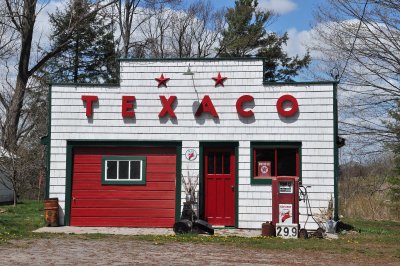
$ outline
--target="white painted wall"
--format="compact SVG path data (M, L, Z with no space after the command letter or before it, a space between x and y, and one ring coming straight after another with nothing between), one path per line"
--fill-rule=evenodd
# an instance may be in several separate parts
M13 200L13 191L9 188L12 188L12 185L10 181L3 176L5 175L0 172L0 202L12 202Z
M302 172L303 184L312 186L309 190L309 195L314 212L327 207L334 190L334 131L333 108L333 84L307 85L262 85L262 60L244 59L243 60L159 61L121 61L121 87L52 86L51 129L50 197L59 197L60 205L64 209L65 195L66 155L66 140L161 140L182 141L182 173L199 174L199 157L193 163L186 160L184 154L189 147L199 151L199 141L239 141L239 228L260 228L262 222L272 220L272 198L270 185L250 185L250 141L293 141L302 142ZM293 118L284 119L279 117L275 107L277 99L284 94L290 94L297 98L299 105L299 114ZM235 106L237 98L245 94L250 94L255 98L254 118L246 119L238 117ZM169 96L174 95L178 98L175 110L178 120L159 119L158 114L162 110L159 95ZM196 119L194 115L197 101L201 101L204 95L210 96L219 115L219 119L212 119L206 115ZM135 120L123 119L121 115L121 98L124 94L136 96ZM81 95L98 95L99 101L95 104L93 119L88 119L85 115L85 106L81 99ZM214 81L210 78L217 76L218 72L227 77L224 87L214 87ZM170 79L166 87L158 88L155 78L163 74ZM305 205L300 203L301 221L306 219ZM191 76L182 75L187 69L189 65L195 74ZM182 190L182 202L185 195Z

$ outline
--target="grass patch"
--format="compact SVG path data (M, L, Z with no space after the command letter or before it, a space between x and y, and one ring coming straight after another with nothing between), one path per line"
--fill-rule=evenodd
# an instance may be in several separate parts
M4 205L0 207L0 243L3 243L13 239L27 238L34 237L32 231L40 227L44 226L44 213L43 202L33 201L23 201L18 203L16 207L12 205L4 206Z
M229 245L242 248L268 250L278 250L305 252L319 252L322 254L346 254L368 256L378 258L389 258L395 261L400 261L400 248L399 244L400 234L400 222L386 221L360 220L350 219L343 221L353 226L355 231L345 233L340 235L339 239L330 240L324 239L284 239L272 237L263 237L249 238L230 236L211 236L188 234L189 235L156 236L152 235L142 236L122 236L98 234L76 235L70 235L42 233L32 233L32 231L40 227L44 226L44 217L43 202L31 201L23 201L15 207L11 206L0 206L0 244L13 239L46 238L50 237L54 238L77 239L100 241L104 240L119 241L149 241L157 245L172 243L214 244Z
M355 230L361 233L369 235L395 235L400 236L400 222L391 221L387 221L365 220L359 220L351 219L347 221L354 226Z

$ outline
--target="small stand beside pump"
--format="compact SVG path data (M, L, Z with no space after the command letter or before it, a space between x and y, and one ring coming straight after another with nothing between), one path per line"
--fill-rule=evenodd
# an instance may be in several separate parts
M301 185L299 186L300 196L299 201L303 200L306 204L307 213L307 217L303 227L299 231L299 238L303 238L305 239L311 236L318 238L323 238L325 231L324 225L321 222L317 221L313 215L312 210L309 199L307 189L308 187ZM318 226L319 227L315 230L308 230L307 232L306 226L308 221L310 217L311 217Z

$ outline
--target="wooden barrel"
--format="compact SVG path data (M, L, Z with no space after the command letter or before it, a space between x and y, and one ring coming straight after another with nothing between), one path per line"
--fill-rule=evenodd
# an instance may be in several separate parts
M45 220L47 226L53 226L51 227L59 226L59 223L58 198L50 198L44 200Z
M275 233L275 228L273 224L271 223L273 222L267 222L262 224L262 236L264 236L271 237L276 236Z

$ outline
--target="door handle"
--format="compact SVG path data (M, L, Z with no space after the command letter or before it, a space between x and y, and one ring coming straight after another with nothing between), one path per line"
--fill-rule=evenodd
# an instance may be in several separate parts
M234 191L234 185L231 186L232 191Z

